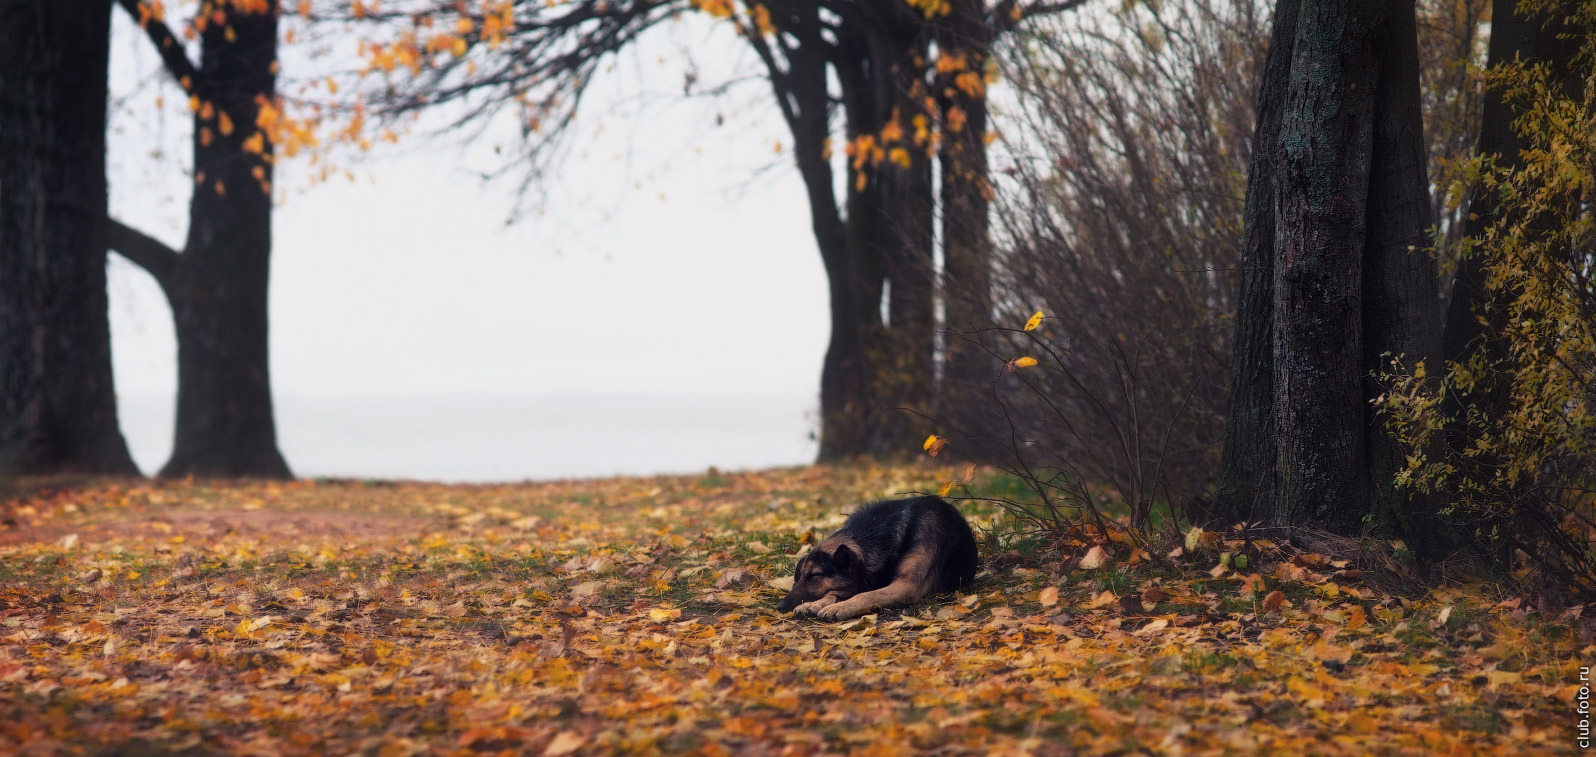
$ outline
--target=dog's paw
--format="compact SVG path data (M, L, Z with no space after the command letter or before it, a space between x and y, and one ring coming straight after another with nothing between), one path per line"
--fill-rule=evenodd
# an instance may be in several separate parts
M821 609L815 614L818 619L826 621L835 621L851 619L867 614L872 608L869 604L849 601L843 601Z
M835 600L828 597L799 605L792 611L797 615L815 615L823 609L835 605Z

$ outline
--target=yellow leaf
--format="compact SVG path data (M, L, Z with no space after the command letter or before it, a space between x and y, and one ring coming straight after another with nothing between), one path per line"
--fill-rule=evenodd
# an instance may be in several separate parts
M674 608L667 609L665 608L654 608L649 611L650 618L655 621L661 621L679 618L682 610Z
M226 111L221 111L218 117L218 126L219 130L223 136L230 136L234 129L234 123Z
M946 443L946 439L934 434L927 437L923 445L923 449L930 455L934 457L942 450Z
M1031 316L1024 326L1024 330L1028 332L1037 328L1045 317L1043 311L1038 311Z
M1039 599L1040 604L1044 607L1050 607L1055 606L1058 602L1059 593L1057 586L1048 586L1041 591Z
M1084 605L1086 609L1096 609L1108 606L1116 603L1120 599L1110 590L1104 590Z
M1349 614L1345 626L1349 629L1356 629L1365 625L1367 621L1366 612L1362 605L1354 605Z
M1006 371L1011 373L1017 369L1031 367L1038 364L1036 359L1027 356L1014 359L1005 365Z

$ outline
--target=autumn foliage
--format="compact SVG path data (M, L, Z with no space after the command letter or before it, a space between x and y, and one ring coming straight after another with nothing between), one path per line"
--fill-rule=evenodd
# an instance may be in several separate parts
M1460 360L1412 365L1396 362L1391 391L1381 398L1391 426L1403 436L1409 454L1400 482L1443 499L1443 513L1464 526L1469 536L1520 577L1571 582L1580 593L1596 589L1596 401L1596 286L1589 205L1596 182L1596 145L1589 127L1596 115L1596 13L1583 5L1569 26L1584 44L1567 70L1543 61L1494 66L1485 79L1515 110L1514 131L1524 147L1514 156L1478 156L1461 168L1471 190L1494 199L1496 212L1480 234L1462 239L1459 254L1478 263L1489 298L1473 314L1484 329L1478 345Z
M112 483L11 493L0 507L0 742L27 753L230 752L395 754L849 752L1067 753L1131 750L1482 753L1565 747L1583 639L1565 619L1543 618L1521 600L1472 587L1390 595L1352 565L1316 555L1282 556L1265 543L1196 530L1171 554L1138 556L1118 542L1061 550L986 543L984 569L969 592L838 625L773 612L795 558L863 499L934 487L950 469L863 467L525 485L466 486L312 481L246 484ZM989 529L997 513L974 507L972 521Z

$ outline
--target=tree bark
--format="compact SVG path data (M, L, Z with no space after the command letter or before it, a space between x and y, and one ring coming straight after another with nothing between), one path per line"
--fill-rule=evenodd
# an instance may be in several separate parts
M1310 526L1349 536L1372 526L1412 533L1430 507L1393 484L1404 458L1369 401L1381 391L1377 375L1397 355L1409 361L1427 359L1439 350L1440 303L1433 261L1425 253L1430 215L1421 115L1415 10L1413 0L1281 0L1260 100L1246 211L1242 283L1221 484L1212 515L1226 523L1247 519L1279 527Z
M1276 7L1272 34L1259 93L1244 212L1244 231L1240 260L1241 276L1233 342L1231 385L1222 448L1220 483L1208 516L1224 526L1257 518L1259 506L1267 507L1275 500L1275 444L1272 417L1274 386L1273 330L1275 215L1274 206L1276 153L1295 40L1299 0L1280 0Z
M929 413L934 379L933 203L929 161L911 152L910 167L867 161L849 164L842 238L847 262L827 266L833 293L833 317L852 316L845 325L834 321L832 342L823 376L821 460L864 454L899 454L912 450L929 427L917 416L894 408L906 407ZM915 87L929 38L923 25L905 20L905 8L884 8L884 15L862 16L848 31L831 60L839 82L850 143L863 135L877 136L894 116L904 121L920 107ZM824 394L828 385L860 392L828 405ZM848 291L848 313L839 312L837 290ZM850 354L836 349L839 344L858 348Z
M209 22L201 33L202 61L191 69L164 28L151 22L150 35L175 79L193 79L189 85L203 103L194 120L193 150L196 182L190 208L190 226L184 250L180 255L118 224L114 229L115 248L150 271L160 282L173 310L179 347L176 434L172 456L161 471L161 476L288 477L292 475L277 447L268 366L268 298L271 215L272 148L270 139L252 139L261 105L275 98L278 10L274 2L268 12L257 13L234 7L225 9L225 23ZM135 1L121 0L130 13L138 12ZM200 12L216 10L207 3Z
M110 8L109 0L37 0L0 4L0 132L0 474L75 472L138 474L118 428L111 362L106 283L106 227L105 130Z
M1431 207L1420 97L1420 68L1414 0L1388 0L1381 36L1380 76L1375 96L1366 241L1363 260L1363 396L1376 398L1383 390L1378 374L1391 371L1390 359L1400 356L1407 367L1439 355L1442 311L1436 266L1427 250L1431 244L1428 231L1435 221ZM1376 517L1419 539L1435 533L1434 523L1419 528L1416 518L1436 507L1395 486L1396 475L1405 465L1404 451L1369 404L1364 403L1365 437Z
M1275 205L1273 348L1274 360L1277 497L1268 520L1275 525L1318 523L1340 533L1354 531L1363 514L1359 495L1370 490L1366 460L1361 287L1375 94L1379 56L1374 41L1381 8L1378 0L1304 1L1300 7L1281 127Z
M991 53L992 31L980 0L953 0L948 16L938 25L939 56L964 56L964 71L951 71L937 78L937 95L946 127L939 153L942 220L944 325L951 332L968 332L992 325L992 252L990 234L990 191L987 150L988 106L985 89L985 71ZM990 355L950 333L944 345L943 381L939 393L939 415L953 421L968 433L987 435L990 410L983 398L992 369ZM975 74L981 83L980 92L969 92L957 85L960 73ZM952 130L951 124L961 119L963 128Z

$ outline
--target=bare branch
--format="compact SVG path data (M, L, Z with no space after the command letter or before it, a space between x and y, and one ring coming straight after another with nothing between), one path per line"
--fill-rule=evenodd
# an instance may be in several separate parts
M168 293L176 270L182 261L181 254L161 242L112 218L108 218L108 246L149 273Z
M163 62L164 67L186 92L208 99L205 93L201 92L202 81L198 70L187 57L183 44L163 21L153 17L148 5L141 0L118 0L119 5L128 13L132 20L143 28Z

